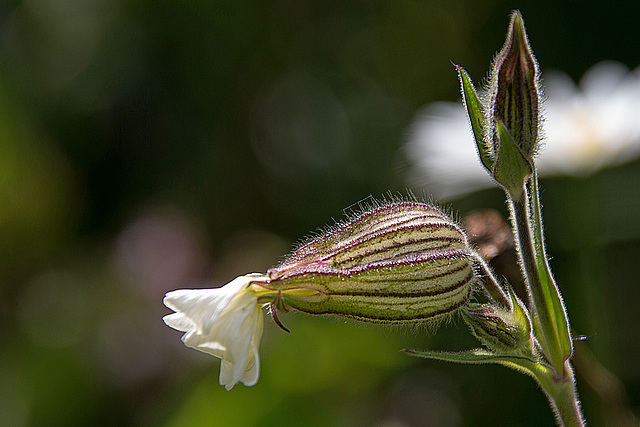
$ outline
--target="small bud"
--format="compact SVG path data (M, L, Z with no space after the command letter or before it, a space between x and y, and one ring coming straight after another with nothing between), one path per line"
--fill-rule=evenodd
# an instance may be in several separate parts
M533 342L530 319L526 310L519 299L510 290L510 297L512 301L512 310L500 306L485 304L477 304L469 305L463 312L463 318L470 328L472 333L486 346L493 351L529 356L533 353Z
M278 300L272 303L277 308L285 311L291 308L311 314L334 314L377 323L397 323L416 322L439 317L452 312L467 302L471 294L474 275L467 238L461 229L440 210L423 203L405 202L387 205L363 214L335 230L299 248L282 265L267 271L267 281L261 285L278 292Z
M502 49L497 55L490 75L488 128L492 130L489 136L492 140L494 153L499 153L499 135L497 123L502 122L506 130L511 136L526 159L531 160L538 147L538 128L540 120L540 98L538 65L529 45L522 16L517 11L512 14L507 36Z
M469 76L461 67L457 67L464 103L470 122L481 162L497 183L501 185L514 201L522 197L524 185L529 177L534 173L533 159L537 151L539 143L540 105L539 74L537 62L529 46L522 17L517 10L512 14L507 36L503 47L496 57L489 78L490 83L485 103L481 102Z

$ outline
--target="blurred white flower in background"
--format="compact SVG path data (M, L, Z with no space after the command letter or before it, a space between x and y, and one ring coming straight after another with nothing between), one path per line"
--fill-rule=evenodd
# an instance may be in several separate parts
M553 72L544 75L543 85L546 98L544 104L543 145L536 163L541 175L588 175L600 169L631 161L640 155L640 68L631 72L622 64L608 61L596 64L585 73L578 86L565 74ZM462 103L438 102L425 106L416 116L409 129L408 140L404 148L409 165L408 180L411 186L422 187L436 198L452 197L494 185L477 158L474 141Z

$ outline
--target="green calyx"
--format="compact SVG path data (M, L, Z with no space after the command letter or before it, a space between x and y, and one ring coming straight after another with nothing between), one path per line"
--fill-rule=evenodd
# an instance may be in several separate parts
M511 310L494 304L469 304L463 311L463 318L473 334L487 349L496 353L535 358L534 346L531 323L529 316L521 301L514 294L509 288L509 296L511 300Z
M503 47L496 57L490 76L490 84L488 96L488 117L493 143L498 144L498 130L496 126L498 122L502 122L508 132L512 137L516 145L527 159L531 159L537 150L540 111L539 107L540 99L538 84L539 77L537 62L530 48L522 17L519 12L514 12L511 17L508 33Z
M312 241L298 249L281 265L267 272L269 288L277 291L281 311L293 309L312 314L332 314L375 323L400 323L421 322L450 314L466 303L470 297L475 279L471 254L466 236L454 222L438 209L422 203L404 202L390 204L362 214L346 224Z

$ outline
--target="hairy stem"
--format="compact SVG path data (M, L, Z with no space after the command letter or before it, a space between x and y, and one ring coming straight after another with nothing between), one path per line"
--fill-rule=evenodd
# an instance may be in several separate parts
M547 395L561 425L568 426L583 426L584 420L576 390L572 367L569 360L572 353L572 345L565 308L546 259L536 175L535 170L528 185L523 186L523 193L519 198L509 197L520 262L529 295L529 303L534 330L543 354L553 371L538 372L534 374Z
M513 309L511 299L507 296L495 275L485 260L480 255L476 253L474 258L481 269L483 276L482 283L489 296L496 302L509 309Z
M518 247L518 252L529 295L533 326L545 356L561 378L564 374L564 363L571 355L571 345L567 330L562 330L560 325L567 324L565 311L560 299L559 292L551 275L546 260L539 260L537 255L542 251L536 249L529 212L528 196L525 190L518 200L510 199Z
M576 391L572 368L568 360L563 370L566 375L562 378L558 378L548 373L537 372L534 374L537 380L545 392L555 413L559 425L567 427L577 427L586 425L581 409L580 402Z

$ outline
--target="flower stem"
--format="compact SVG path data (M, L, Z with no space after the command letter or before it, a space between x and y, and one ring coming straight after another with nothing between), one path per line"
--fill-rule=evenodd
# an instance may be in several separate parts
M580 403L576 392L572 366L569 360L572 354L572 342L565 308L546 258L542 228L541 211L537 181L537 175L535 170L520 197L509 196L512 219L516 236L521 267L526 281L533 327L543 354L552 369L532 372L546 393L557 416L558 423L565 426L583 426L584 422L580 407Z
M534 198L533 209L538 211L537 194L533 195L525 188L521 196L517 199L509 197L517 240L519 258L528 289L533 326L545 356L556 371L559 378L564 376L565 361L571 356L571 341L568 329L566 315L558 289L545 259L540 259L544 254L541 234L537 233L539 226L538 220L539 212L533 213L533 225L530 220L529 199ZM535 227L536 236L534 239L534 231L531 226Z
M575 382L572 369L569 361L566 361L563 370L565 374L564 378L558 378L546 371L542 372L539 371L534 373L536 379L545 392L556 415L558 424L567 427L584 426L585 424L575 386Z
M479 254L475 253L475 259L479 266L484 276L482 282L485 289L488 294L494 301L511 310L512 306L511 300L504 291L498 280L487 263Z

